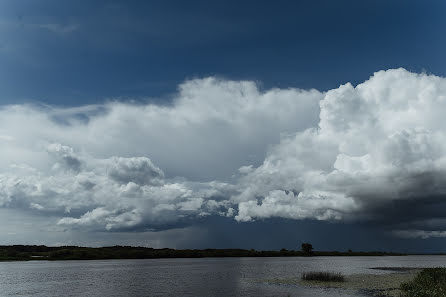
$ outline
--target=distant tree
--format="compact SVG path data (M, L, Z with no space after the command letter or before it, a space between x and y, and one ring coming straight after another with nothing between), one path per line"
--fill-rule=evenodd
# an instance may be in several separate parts
M311 256L313 253L313 249L312 244L308 243L302 243L301 248L301 249L305 256Z

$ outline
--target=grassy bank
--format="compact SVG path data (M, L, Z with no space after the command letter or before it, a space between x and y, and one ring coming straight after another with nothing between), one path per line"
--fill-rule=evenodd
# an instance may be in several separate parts
M319 288L336 288L348 290L355 292L359 292L366 293L371 296L382 297L382 296L405 297L413 297L412 295L404 296L400 296L401 292L400 287L402 283L410 283L421 269L408 268L404 270L400 269L395 270L396 273L376 274L357 274L344 276L343 281L336 281L326 280L322 277L316 277L311 280L300 278L277 279L261 280L263 282L280 285L292 285ZM320 272L321 276L324 272ZM332 272L331 275L335 275Z
M402 283L400 287L401 291L401 297L446 297L446 268L427 268L417 274L414 279L408 282Z
M316 272L303 273L302 279L278 279L266 280L266 282L276 284L299 285L309 287L314 287L337 288L362 292L366 292L371 296L381 297L385 296L402 297L446 297L446 268L406 268L400 267L396 268L388 267L379 268L372 268L388 271L392 271L392 273L382 274L356 274L337 278L338 273Z

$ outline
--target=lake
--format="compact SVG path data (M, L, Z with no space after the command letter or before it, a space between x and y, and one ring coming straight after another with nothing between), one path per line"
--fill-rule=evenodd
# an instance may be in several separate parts
M308 288L297 285L279 285L267 281L272 279L299 278L303 271L319 270L341 272L345 275L363 273L383 274L392 272L368 269L372 267L386 266L399 267L431 267L446 266L446 256L390 256L386 257L314 257L310 258L298 257L264 258L221 258L175 259L74 261L58 261L0 262L0 296L27 296L58 297L62 296L115 297L131 296L214 297L238 296L247 297L326 296L367 296L360 293L343 289Z

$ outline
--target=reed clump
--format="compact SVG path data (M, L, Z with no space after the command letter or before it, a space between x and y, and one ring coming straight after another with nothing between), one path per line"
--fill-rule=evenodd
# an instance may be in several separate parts
M302 280L307 281L314 281L333 282L343 282L345 281L345 277L340 273L324 272L306 272L302 274Z

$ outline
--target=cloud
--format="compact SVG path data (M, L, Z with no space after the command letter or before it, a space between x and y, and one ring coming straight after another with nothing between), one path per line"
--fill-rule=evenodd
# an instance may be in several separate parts
M235 219L242 221L272 217L327 219L369 219L394 223L409 223L413 220L428 220L435 216L444 217L446 188L446 135L444 115L446 111L446 79L430 75L411 73L403 69L376 72L369 80L355 87L348 83L326 93L320 104L320 120L317 127L282 137L281 142L272 148L261 166L249 170L243 169L240 181L242 191L232 199L239 203L239 212Z
M75 24L68 25L64 25L55 23L50 23L46 24L42 24L36 25L40 28L45 29L51 32L59 34L65 34L70 33L76 31L79 27L79 25Z
M435 231L415 230L397 230L393 232L396 236L409 239L414 238L428 239L429 238L442 238L446 237L446 231Z
M127 158L115 157L111 159L110 164L108 168L108 175L114 180L119 183L123 184L127 184L131 182L135 183L139 185L151 185L162 184L164 178L164 174L162 170L154 165L149 158L145 157L131 158Z
M72 148L58 143L53 143L47 146L47 151L52 154L56 157L57 161L53 166L53 169L58 169L56 168L62 167L68 170L79 171L82 165L80 160L76 156Z
M236 82L212 78L191 80L181 84L171 104L165 105L110 102L105 104L67 108L25 105L3 106L0 110L0 205L4 208L12 208L55 217L59 228L106 231L167 229L190 224L203 217L212 215L232 217L241 222L279 217L288 219L353 220L371 221L404 233L419 230L434 220L437 230L444 229L446 202L446 125L444 115L446 111L446 79L432 75L411 73L403 69L376 72L370 79L355 87L348 83L325 93L314 90L280 89L260 90L255 83L247 81Z
M252 164L257 166L263 161L269 145L280 142L280 133L288 133L304 130L317 124L319 115L319 101L324 95L316 90L276 89L261 91L254 82L244 81L238 82L209 78L188 81L179 86L179 90L171 105L139 104L112 102L102 105L85 106L73 108L61 108L25 105L3 106L0 110L0 142L9 145L0 147L0 151L4 157L0 161L0 165L7 165L12 162L29 164L34 167L42 167L46 148L49 143L58 143L100 158L145 156L149 158L170 177L181 176L192 180L209 181L216 179L223 180L234 174L240 166Z
M293 89L260 91L254 82L237 82L208 78L188 81L181 85L171 105L140 104L112 102L106 104L68 108L28 105L3 106L0 110L0 152L3 156L0 160L0 202L2 207L18 209L58 217L58 227L82 230L139 230L172 228L209 215L233 216L235 205L228 199L238 190L233 175L243 163L261 164L269 144L279 141L280 132L304 130L317 123L321 93L314 90L306 91Z
M113 157L104 159L94 158L87 154L76 154L71 147L55 143L48 145L47 151L52 159L52 165L45 171L17 166L11 168L9 173L0 174L0 201L3 207L27 210L60 217L57 224L61 226L94 230L116 230L136 228L148 229L159 228L164 229L163 225L209 214L208 210L214 211L225 205L217 201L221 197L230 195L231 186L223 183L203 183L183 181L178 182L165 180L163 172L146 157Z

